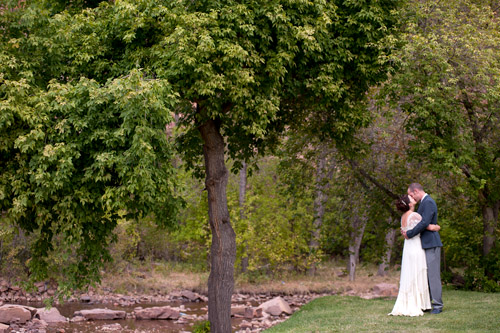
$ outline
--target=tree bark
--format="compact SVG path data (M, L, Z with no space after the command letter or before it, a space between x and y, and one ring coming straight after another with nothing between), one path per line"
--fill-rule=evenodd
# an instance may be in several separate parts
M313 226L311 232L311 238L309 244L310 253L313 255L318 251L320 238L321 229L325 212L325 203L327 199L326 190L328 185L327 180L328 177L327 172L327 149L323 144L320 148L321 150L316 169L314 211L314 215ZM308 275L314 275L316 271L316 266L315 262L312 262L311 266L308 270Z
M246 189L247 183L247 166L246 162L243 162L242 168L239 173L240 178L239 183L239 208L240 218L242 222L246 218L245 213ZM241 262L241 270L243 273L247 271L248 267L249 260L248 253L248 248L247 244L244 244L245 252L242 257Z
M211 252L211 268L208 283L208 315L211 327L211 332L220 333L231 333L231 298L234 287L234 266L236 255L236 240L235 233L231 225L227 203L226 189L228 180L228 171L225 164L224 155L225 143L220 131L220 125L214 120L209 120L199 127L200 132L204 143L203 147L206 176L205 184L208 194L208 205L209 221L212 235Z
M390 265L393 250L396 236L396 229L392 228L390 228L387 233L385 238L386 246L385 252L382 258L382 261L378 268L377 276L386 276L387 274L387 270Z
M355 215L352 220L350 236L349 249L349 262L347 267L349 274L349 281L354 281L356 268L359 261L359 253L360 247L367 221L366 217L362 217Z
M500 202L497 202L493 205L489 206L484 204L482 208L483 218L483 255L485 256L489 254L495 246L496 238L496 232L498 224L498 215L500 206Z

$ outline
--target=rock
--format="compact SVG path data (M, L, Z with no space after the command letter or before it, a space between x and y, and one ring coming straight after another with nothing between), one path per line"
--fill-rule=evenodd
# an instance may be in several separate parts
M136 301L134 297L128 296L123 296L119 298L121 299L119 300L131 303L135 303Z
M192 302L201 301L203 301L203 297L202 296L198 294L188 290L185 290L180 293L181 295L181 297L185 298Z
M250 322L246 322L248 321L243 320L240 325L240 328L243 329L248 329L246 328L251 329L252 327L252 323Z
M382 297L385 296L397 296L398 292L398 286L394 284L385 283L381 283L376 285L373 287L373 292L374 294Z
M66 322L67 318L61 315L58 309L54 307L50 308L51 309L41 308L37 309L37 311L35 315L35 317L43 320L48 323L53 323Z
M28 327L31 329L33 329L38 330L47 328L48 324L46 321L39 319L35 318L29 323Z
M99 328L102 331L122 331L123 328L122 327L119 323L114 324L104 325Z
M236 307L231 307L231 316L244 316L245 314L246 307L242 306L234 306Z
M288 303L281 297L276 297L260 305L258 308L261 308L263 311L268 313L274 316L277 316L283 313L289 314L290 316L293 312Z
M0 323L9 324L17 319L19 323L23 324L30 320L31 320L32 316L30 311L24 307L17 305L7 304L0 307Z
M0 333L7 333L9 329L9 326L4 324L0 323Z
M89 295L83 295L80 297L80 301L83 303L89 303L93 300L92 299Z
M168 306L161 307L154 307L137 310L135 312L135 316L137 320L160 320L171 319L175 320L180 317L180 313Z
M82 316L75 316L69 320L71 321L69 322L81 322L87 320Z
M248 319L258 318L262 317L262 308L258 308L246 307L244 317Z
M24 308L29 311L30 311L32 317L34 317L37 312L38 309L34 307L24 305L20 305Z
M93 309L89 310L84 310L76 311L74 314L75 318L77 316L81 316L85 318L87 320L106 320L125 319L126 317L126 312L124 311L118 311L107 309Z

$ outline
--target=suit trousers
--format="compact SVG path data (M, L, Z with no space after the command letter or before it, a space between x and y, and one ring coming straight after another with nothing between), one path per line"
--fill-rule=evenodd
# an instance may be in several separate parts
M427 262L427 267L428 281L432 307L434 309L442 310L443 306L442 295L442 287L441 282L440 271L441 247L435 247L431 248L425 249L426 258Z

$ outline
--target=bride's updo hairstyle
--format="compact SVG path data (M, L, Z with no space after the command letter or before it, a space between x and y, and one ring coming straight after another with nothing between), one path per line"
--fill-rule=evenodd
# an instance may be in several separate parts
M404 212L408 211L410 208L410 200L408 195L406 194L402 196L401 196L396 203L396 206L399 211Z

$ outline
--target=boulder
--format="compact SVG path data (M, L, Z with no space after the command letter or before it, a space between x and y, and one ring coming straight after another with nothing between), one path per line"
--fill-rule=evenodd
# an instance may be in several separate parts
M9 325L7 325L0 323L0 333L7 333L9 329Z
M257 308L247 307L245 310L244 318L248 319L258 318L262 317L262 308Z
M126 317L126 312L124 311L119 311L107 309L91 309L89 310L83 310L77 311L74 313L74 317L80 316L85 318L87 320L106 320L125 319Z
M45 308L41 308L37 309L37 311L35 315L35 319L36 318L43 320L48 323L56 323L65 322L67 321L66 317L62 316L57 308L53 307L49 309Z
M375 295L383 297L386 296L397 296L398 292L398 286L395 284L384 283L380 283L380 284L375 285L372 290Z
M246 307L244 306L234 306L236 307L231 307L231 316L244 316L245 314Z
M30 320L31 320L32 316L31 312L23 306L17 305L7 304L0 307L0 323L9 324L14 321L18 321L19 323L23 324Z
M198 294L188 290L185 290L181 292L181 297L182 297L192 302L201 301L203 301L203 297L202 296Z
M37 308L25 305L21 305L23 308L29 311L30 311L32 317L34 317L38 309Z
M137 320L160 320L171 319L175 320L180 317L180 313L173 309L168 306L161 307L154 307L142 309L135 310L135 316Z
M276 297L260 305L258 308L262 309L265 312L271 315L276 316L280 315L283 313L287 313L285 314L291 315L293 312L288 303L281 297Z

